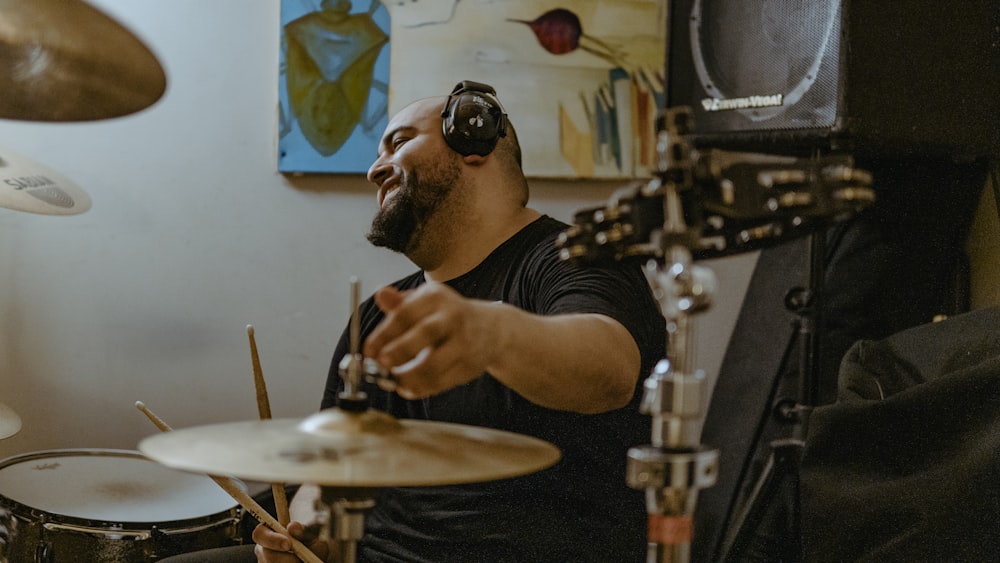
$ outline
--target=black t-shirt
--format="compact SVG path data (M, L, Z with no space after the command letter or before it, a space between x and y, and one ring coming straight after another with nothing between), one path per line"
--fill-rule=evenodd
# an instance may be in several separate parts
M539 218L502 244L474 269L447 284L466 297L503 302L537 314L600 313L618 320L631 332L642 354L642 372L630 406L594 416L549 409L531 403L486 373L469 383L429 398L410 401L365 384L372 406L398 417L459 423L494 428L538 437L559 446L563 457L554 467L522 477L469 485L383 489L366 521L366 534L359 546L360 561L429 562L515 562L520 563L645 561L646 532L644 494L626 486L625 471L628 447L650 443L650 418L638 412L642 381L665 352L665 323L642 272L632 266L577 267L559 260L555 237L568 226L550 217ZM349 349L349 330L345 330L334 355L321 407L333 407L342 384L336 367ZM384 317L370 297L360 306L361 332L364 339ZM402 290L414 289L425 282L423 272L417 272L392 284Z

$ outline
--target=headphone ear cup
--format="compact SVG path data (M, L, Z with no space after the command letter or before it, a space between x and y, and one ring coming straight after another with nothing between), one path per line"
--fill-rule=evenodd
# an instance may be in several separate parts
M487 91L468 87L468 83L462 82L449 98L447 107L443 113L443 131L446 142L454 150L464 156L475 154L482 156L489 154L495 147L500 137L505 135L505 112L493 94L491 88L486 85Z

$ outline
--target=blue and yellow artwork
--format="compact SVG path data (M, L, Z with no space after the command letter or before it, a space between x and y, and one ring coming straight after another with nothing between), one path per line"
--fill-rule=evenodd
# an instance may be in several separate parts
M279 64L279 114L278 171L285 173L364 173L376 154L378 139L387 124L388 111L389 53L389 15L379 0L281 0L281 50Z

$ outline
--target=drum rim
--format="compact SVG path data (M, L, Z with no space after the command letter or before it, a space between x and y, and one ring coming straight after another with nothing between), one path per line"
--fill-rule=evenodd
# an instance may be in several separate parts
M0 506L9 510L12 517L22 520L42 523L65 524L100 530L119 532L130 530L143 531L159 530L177 533L185 529L216 523L221 524L230 519L239 521L243 510L235 499L231 508L208 514L173 520L145 521L133 520L107 520L86 518L53 512L24 504L11 498L0 492ZM80 456L129 457L157 463L156 461L136 450L105 448L61 448L35 451L12 455L0 460L0 471L9 466L34 459L49 459L61 457ZM248 487L241 481L233 479L245 492Z

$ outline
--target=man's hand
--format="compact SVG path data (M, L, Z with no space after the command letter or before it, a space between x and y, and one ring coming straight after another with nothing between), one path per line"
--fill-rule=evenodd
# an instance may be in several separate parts
M299 563L300 559L292 553L292 543L289 537L275 531L263 524L259 524L252 533L252 538L256 545L254 552L259 563ZM317 530L305 528L300 522L292 521L286 527L291 536L299 540L322 560L327 562L332 551L327 541L318 538Z
M364 350L365 356L373 358L393 373L397 380L395 391L405 399L417 399L433 395L469 382L487 370L496 350L493 330L498 327L490 321L498 304L464 298L448 286L431 282L411 291L402 292L392 287L385 287L375 292L375 302L386 314L385 318L366 340Z

